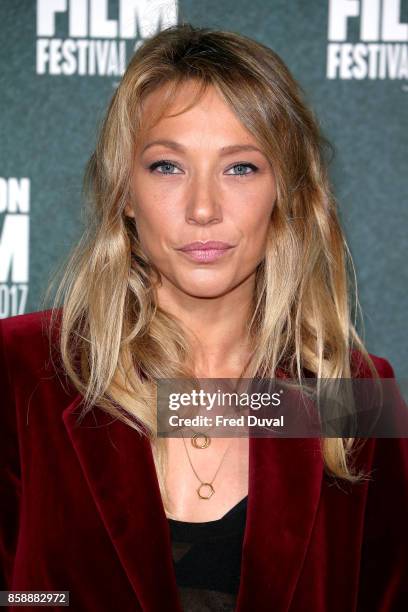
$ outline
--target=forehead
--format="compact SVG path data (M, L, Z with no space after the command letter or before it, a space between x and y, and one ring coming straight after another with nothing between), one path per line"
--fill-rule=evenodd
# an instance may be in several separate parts
M157 87L144 98L142 106L144 112L149 114L153 112L161 111L166 115L182 112L186 108L199 103L203 103L208 106L212 100L216 100L220 97L215 87L210 84L204 86L201 82L191 79L180 83L171 82L163 84Z
M141 123L143 132L140 136L144 139L168 130L180 134L184 131L191 132L215 132L226 136L231 132L238 133L247 140L254 140L252 136L242 123L214 85L208 84L204 86L192 79L176 86L172 84L166 84L159 87L146 96L142 104L142 119Z

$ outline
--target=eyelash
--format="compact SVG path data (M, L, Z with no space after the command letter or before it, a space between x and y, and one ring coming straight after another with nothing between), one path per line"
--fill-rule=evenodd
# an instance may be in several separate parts
M251 163L247 163L241 162L243 163L237 163L232 166L229 170L238 166L242 166L251 168L252 172L243 174L234 174L229 176L245 177L255 173L258 171L258 167ZM169 165L175 167L179 167L175 164L167 160L160 160L151 164L149 167L150 172L153 172L157 168L163 165ZM171 172L160 172L159 174L166 176L174 174Z

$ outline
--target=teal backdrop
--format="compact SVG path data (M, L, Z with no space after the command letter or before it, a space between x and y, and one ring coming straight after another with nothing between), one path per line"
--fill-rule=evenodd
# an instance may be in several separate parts
M407 204L408 0L267 0L182 1L178 2L119 0L2 0L0 4L0 28L2 33L0 83L1 98L0 207L0 317L41 309L41 300L51 273L64 259L83 229L81 184L84 166L93 148L99 122L135 46L165 26L185 20L197 25L236 31L254 38L278 52L301 84L309 102L319 118L322 130L336 149L330 169L342 221L356 268L360 300L364 315L364 335L369 351L389 359L397 375L407 378L407 339L406 335L407 297Z

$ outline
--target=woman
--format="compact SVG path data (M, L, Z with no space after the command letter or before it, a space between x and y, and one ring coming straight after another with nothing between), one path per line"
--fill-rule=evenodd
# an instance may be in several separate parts
M2 548L5 589L69 591L73 610L165 610L312 611L401 610L407 605L406 578L408 448L405 439L367 439L360 449L354 438L262 438L193 436L164 438L157 435L155 394L157 378L291 377L300 382L306 373L317 378L394 377L389 361L368 353L352 322L347 265L348 252L327 175L323 139L295 81L274 51L242 35L182 25L162 31L137 49L111 102L85 176L89 207L87 230L70 258L51 309L2 320L3 453L4 457Z

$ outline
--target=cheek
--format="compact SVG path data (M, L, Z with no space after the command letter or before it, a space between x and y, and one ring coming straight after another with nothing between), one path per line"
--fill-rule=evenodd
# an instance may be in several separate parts
M135 212L135 221L141 245L144 251L150 256L156 259L162 258L167 244L175 234L175 223L176 217L174 212L154 201L140 203Z
M270 219L276 200L276 186L270 175L263 175L260 180L250 185L247 183L243 185L233 194L231 194L230 200L235 209L237 216L245 222L257 224L264 224Z
M146 198L141 189L141 193L135 194L135 201L134 205L135 215L135 219L137 226L141 229L139 233L143 233L155 231L160 228L160 219L162 215L163 206L160 206L160 198L150 195ZM145 191L144 194L148 193L148 191Z
M237 208L234 216L243 233L257 236L265 234L269 225L274 205L273 199L259 198L254 197L249 199L242 206Z
M268 230L269 225L267 220L263 218L263 220L250 228L246 235L246 246L248 253L252 253L253 255L257 256L265 249Z

